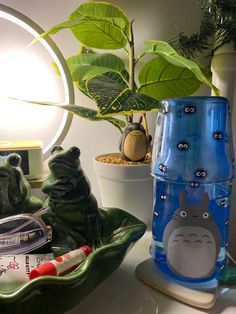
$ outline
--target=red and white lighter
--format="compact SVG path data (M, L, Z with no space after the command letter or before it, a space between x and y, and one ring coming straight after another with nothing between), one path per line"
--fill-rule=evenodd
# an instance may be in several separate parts
M92 248L89 246L85 245L77 249L58 257L57 258L53 260L43 264L36 268L31 271L29 275L29 279L33 279L38 277L47 275L54 276L61 276L73 270L78 267L85 258L92 252Z

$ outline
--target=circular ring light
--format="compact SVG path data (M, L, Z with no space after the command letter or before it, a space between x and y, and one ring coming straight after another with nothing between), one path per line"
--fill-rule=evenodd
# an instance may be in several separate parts
M65 97L65 104L74 104L74 89L72 79L66 62L62 54L54 42L49 36L40 39L39 41L46 49L56 64L58 68L63 82ZM31 34L36 38L45 31L38 25L29 18L20 12L7 6L0 4L0 17L16 24ZM68 131L72 121L73 114L71 113L64 112L62 120L60 125L54 136L46 147L43 147L43 154L44 160L48 158L50 154L51 148L55 145L60 145L64 139Z

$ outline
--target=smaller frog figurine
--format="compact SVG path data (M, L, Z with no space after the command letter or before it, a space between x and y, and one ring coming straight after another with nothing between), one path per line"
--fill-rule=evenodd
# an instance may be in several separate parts
M80 165L80 149L74 146L66 150L59 146L55 146L52 151L52 155L48 162L50 173L42 185L42 191L48 196L44 205L50 209L43 217L46 223L52 225L52 249L54 247L74 249L85 244L89 245L95 248L99 246L101 242L101 215L95 198L91 192L90 184Z
M15 215L23 213L34 213L43 206L42 201L31 195L31 188L28 182L24 176L22 169L20 168L21 160L20 155L16 153L12 153L5 158L4 162L0 166L0 218L3 218L7 216Z
M129 117L129 123L127 127L125 129L122 135L120 142L119 148L121 152L121 157L123 160L139 162L143 161L148 151L148 148L151 142L151 136L147 139L146 133L144 128L142 124L142 118L141 116L138 122L133 122L133 121L132 117Z

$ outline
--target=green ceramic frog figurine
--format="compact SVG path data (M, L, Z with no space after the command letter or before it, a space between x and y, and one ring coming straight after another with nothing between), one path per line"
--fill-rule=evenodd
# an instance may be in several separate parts
M31 189L29 184L27 180L26 180L20 167L21 161L21 156L15 153L11 153L13 154L8 155L4 161L0 166L0 218L1 218L22 213L31 213L36 211L41 208L43 204L40 200L36 198L31 195Z
M48 162L50 173L46 180L43 182L42 191L48 195L45 205L49 210L43 218L52 226L53 234L52 243L52 247L75 249L79 246L86 244L90 245L94 248L99 246L101 241L101 215L95 198L91 193L90 184L83 171L80 164L80 150L76 146L64 151L61 146L56 146L52 151L52 155Z

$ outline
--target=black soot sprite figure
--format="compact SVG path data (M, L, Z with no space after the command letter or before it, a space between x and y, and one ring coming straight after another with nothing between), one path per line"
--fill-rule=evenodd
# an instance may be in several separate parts
M189 143L185 141L180 141L182 142L177 143L177 146L178 150L183 151L183 152L188 151L190 147Z
M227 198L223 198L223 199L216 200L217 205L223 207L227 207L228 203L227 205Z
M208 209L209 198L208 193L204 192L200 205L195 204L191 205L187 204L186 194L182 192L179 197L179 208L177 208L165 229L163 236L163 244L169 268L178 275L188 278L196 279L201 278L205 278L211 275L214 271L217 257L220 250L221 241L220 232L216 224L212 215Z
M200 185L200 183L196 181L191 181L189 184L191 188L198 188Z
M187 105L185 106L184 107L184 113L190 115L191 115L195 114L197 110L197 106L195 105Z
M196 170L195 171L194 173L195 175L198 179L206 179L207 175L207 171L201 168Z
M166 173L167 171L167 167L163 164L159 164L159 166L158 167L161 172Z
M160 194L160 199L164 201L167 199L167 196L163 194L161 196Z
M219 141L223 139L224 136L222 132L220 131L215 131L214 133L213 131L212 137L215 141Z

